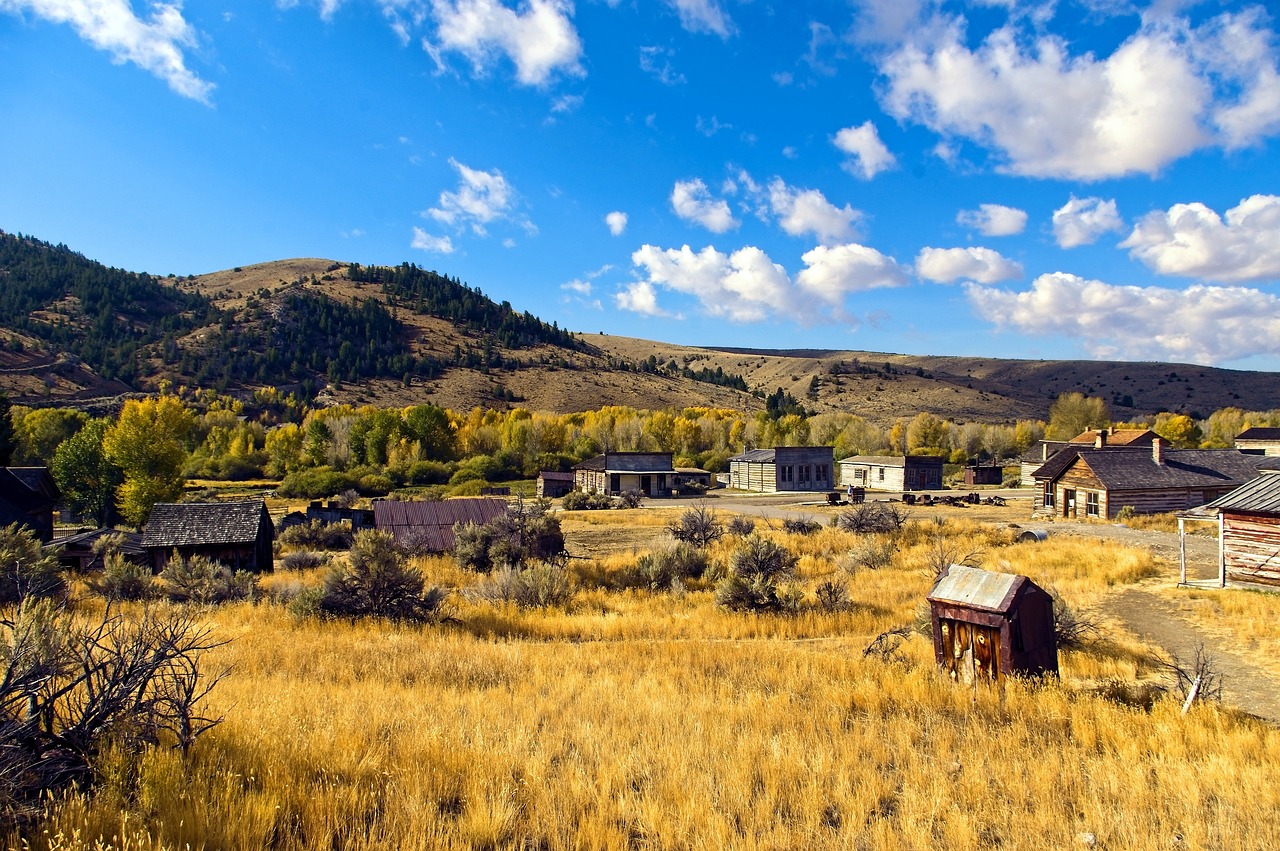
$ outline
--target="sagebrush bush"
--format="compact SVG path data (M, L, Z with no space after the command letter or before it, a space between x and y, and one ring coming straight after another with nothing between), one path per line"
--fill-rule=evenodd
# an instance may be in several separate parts
M538 564L525 568L506 567L495 571L480 582L468 589L468 595L477 600L498 603L511 603L525 609L558 607L565 606L573 597L573 586L567 571L557 565L547 564Z
M64 597L68 589L65 576L55 554L44 552L36 532L14 523L0 529L0 605L16 603L28 598L37 599Z
M729 522L726 527L726 531L730 534L739 537L746 537L753 533L755 529L755 521L750 517L743 515L735 515Z
M796 586L782 586L780 580L793 578L798 558L785 548L768 539L753 535L743 541L731 558L729 575L716 586L716 603L731 610L793 613L799 610L804 593Z
M704 551L685 542L678 542L673 546L644 554L623 574L622 581L627 587L644 588L655 591L671 590L685 579L700 579L707 573L711 561Z
M837 514L831 522L834 526L844 531L859 533L882 532L895 532L902 528L908 517L906 512L893 505L887 503L871 502L853 506Z
M329 565L330 557L327 553L301 550L289 553L282 558L280 564L283 569L296 571L309 570Z
M487 572L496 567L509 566L520 566L530 561L562 560L564 553L564 537L558 518L550 512L550 503L546 499L529 502L520 499L510 505L502 515L482 526L471 524L459 524L454 527L455 538L454 555L461 567L479 572Z
M638 490L627 490L620 494L617 501L617 507L628 509L636 508L640 506L644 496L642 492Z
M878 570L890 567L898 548L897 542L893 536L870 536L857 542L838 563L841 568L850 573L860 570Z
M783 530L788 533L802 535L810 535L815 533L822 528L821 524L814 520L803 518L788 518L783 520Z
M448 590L432 587L427 590L422 573L407 565L390 534L376 530L361 530L354 536L348 564L336 566L326 575L322 590L315 601L316 608L323 614L344 617L373 616L405 621L431 621L443 617Z
M852 604L847 585L842 581L833 579L820 582L815 588L815 599L817 607L822 611L831 613L845 611L851 608Z
M299 550L345 550L351 546L351 532L342 524L327 524L317 520L313 520L308 523L289 527L278 534L276 539L281 547Z
M159 576L161 591L171 602L206 604L217 604L238 600L254 599L257 589L257 576L249 571L232 571L229 567L201 555L194 555L188 558L177 557L176 552Z
M118 553L111 553L104 558L104 570L99 576L88 583L91 590L110 601L138 601L150 599L156 595L158 590L153 572L149 565L136 564L125 559Z
M595 510L612 509L615 505L615 501L609 496L592 492L576 491L571 491L562 498L562 507L567 510Z
M675 523L668 527L668 531L676 540L688 543L698 547L706 547L723 537L725 529L713 510L703 505L697 505L686 510Z

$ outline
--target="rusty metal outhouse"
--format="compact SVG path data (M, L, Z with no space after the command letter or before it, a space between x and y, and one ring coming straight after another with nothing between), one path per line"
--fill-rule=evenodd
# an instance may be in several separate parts
M996 681L1011 674L1058 674L1058 669L1052 598L1049 593L1024 576L1000 573L953 564L941 576L927 598L930 606L936 657L941 668L954 679L968 684L982 679Z

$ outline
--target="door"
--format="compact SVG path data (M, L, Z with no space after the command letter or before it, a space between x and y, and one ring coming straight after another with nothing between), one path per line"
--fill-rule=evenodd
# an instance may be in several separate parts
M651 476L647 475L642 475L640 478L640 489L643 494L647 495L651 495Z
M1063 496L1063 517L1076 518L1076 490L1072 489L1064 489Z
M978 681L995 681L1000 678L999 657L999 630L994 627L988 627L944 618L940 618L939 622L943 648L942 669L954 680L970 686Z

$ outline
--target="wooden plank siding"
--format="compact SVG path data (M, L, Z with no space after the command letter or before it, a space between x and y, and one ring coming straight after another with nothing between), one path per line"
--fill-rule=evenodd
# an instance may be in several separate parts
M1231 580L1280 586L1280 517L1246 514L1224 511L1222 517L1222 537L1227 579Z

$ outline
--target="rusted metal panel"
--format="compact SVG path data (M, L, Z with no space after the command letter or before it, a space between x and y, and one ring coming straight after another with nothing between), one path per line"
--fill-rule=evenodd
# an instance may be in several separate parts
M992 612L1007 612L1017 590L1027 579L1019 575L999 573L952 564L945 575L940 578L928 597L931 602L960 605Z
M455 544L454 524L468 524L483 525L503 514L507 505L506 500L483 498L467 498L438 501L412 501L382 500L374 503L375 528L391 533L398 543L411 540L415 547L441 552L451 550Z

